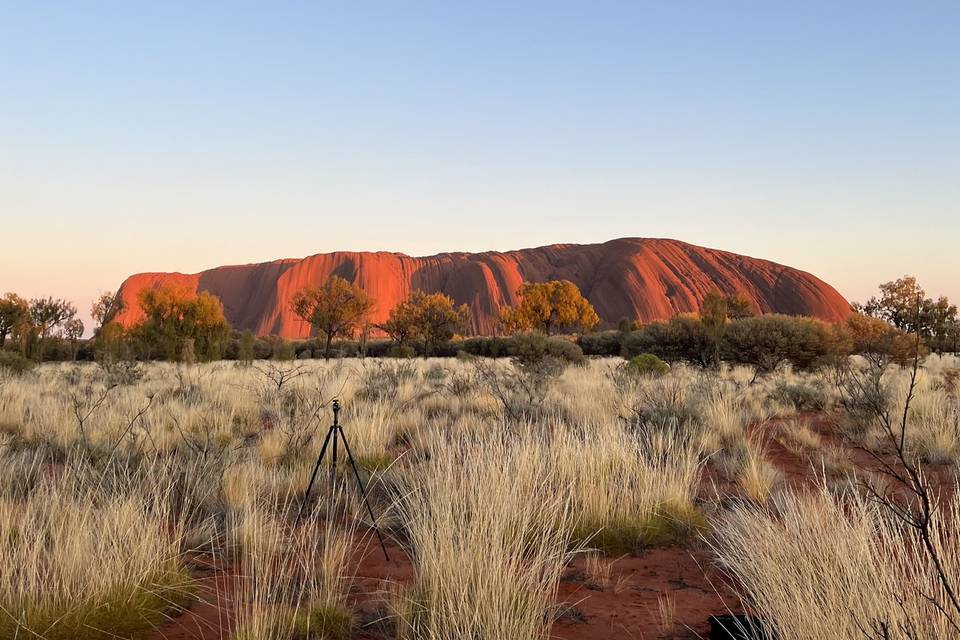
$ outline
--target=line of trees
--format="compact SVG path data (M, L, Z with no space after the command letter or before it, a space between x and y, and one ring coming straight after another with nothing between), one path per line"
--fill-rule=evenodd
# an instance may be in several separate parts
M59 338L68 344L72 359L76 357L77 345L84 332L84 326L81 320L76 317L77 311L74 305L66 300L50 297L27 300L14 293L7 292L0 300L0 348L5 348L8 337L16 344L16 348L22 357L43 361L51 338Z
M854 303L854 309L862 315L881 320L905 333L919 333L930 349L939 354L960 351L960 325L957 306L951 303L944 295L935 300L927 296L924 290L913 276L905 276L896 280L879 285L880 297L872 297L864 304Z
M618 331L580 336L579 342L585 353L633 356L650 353L670 363L682 361L705 367L716 367L722 362L752 365L760 374L772 371L786 362L801 370L839 362L853 354L859 354L876 364L891 362L901 364L909 363L917 352L916 332L922 337L919 347L921 356L932 351L940 354L960 351L960 324L956 307L944 297L928 299L913 277L906 277L880 285L881 296L853 306L854 313L843 322L832 324L810 318L771 314L754 316L746 298L712 293L707 295L698 314L680 314L668 320L640 325L623 320Z
M51 297L26 300L11 292L0 298L0 355L14 351L34 360L75 358L82 342L85 356L108 360L163 359L191 362L214 360L223 357L245 361L266 357L281 359L334 355L333 342L340 340L339 354L366 355L373 345L378 356L448 355L458 349L489 355L509 351L508 338L478 338L453 342L470 334L470 310L445 294L417 291L391 309L386 321L376 325L370 321L377 304L363 289L335 275L318 287L306 286L293 296L289 309L309 326L317 341L294 344L277 337L256 337L252 332L234 333L225 318L221 301L213 294L175 287L148 288L139 294L140 321L126 328L114 320L123 309L123 301L115 293L104 293L91 304L94 340L83 343L84 327L71 303ZM499 330L508 335L578 333L578 343L586 354L634 356L648 352L668 362L684 361L707 367L726 362L750 364L760 373L771 371L787 361L797 368L809 368L856 353L872 358L904 363L916 353L915 341L907 336L918 331L923 338L921 349L938 353L960 351L960 324L956 307L944 297L930 299L912 276L879 285L880 295L854 307L855 312L844 323L830 324L813 319L772 314L760 315L745 294L708 293L698 314L680 314L668 320L642 325L624 318L617 331L593 333L601 319L576 286L568 280L521 284L516 305L501 308ZM389 337L389 343L369 340L373 331Z

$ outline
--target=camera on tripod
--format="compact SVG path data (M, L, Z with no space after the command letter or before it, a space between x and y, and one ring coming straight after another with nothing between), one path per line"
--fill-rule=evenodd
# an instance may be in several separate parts
M376 518L368 500L367 493L351 451L345 434L339 420L339 415L341 407L339 399L333 398L331 405L333 416L333 422L328 431L315 465L295 523L299 525L307 505L311 491L316 480L321 465L329 446L331 450L330 467L330 483L329 487L331 504L336 485L338 457L338 441L342 442L359 491L386 560L390 561L384 542L376 522Z

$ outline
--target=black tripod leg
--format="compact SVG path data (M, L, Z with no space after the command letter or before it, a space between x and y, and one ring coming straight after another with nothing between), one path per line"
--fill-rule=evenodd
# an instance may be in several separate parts
M332 427L328 432L319 454L301 505L296 521L296 525L298 526L302 517L317 475L329 443L331 437L333 433Z
M327 518L333 513L333 498L337 493L337 465L340 461L337 457L337 445L338 435L342 438L343 434L339 433L340 428L335 424L331 428L333 435L333 455L330 459L330 486L326 488L330 494L330 498L327 502Z
M344 447L347 453L349 462L352 469L361 494L362 500L372 521L372 525L377 537L385 558L389 563L390 559L386 549L385 544L378 527L376 523L376 518L369 503L363 483L354 460L345 435L341 432Z

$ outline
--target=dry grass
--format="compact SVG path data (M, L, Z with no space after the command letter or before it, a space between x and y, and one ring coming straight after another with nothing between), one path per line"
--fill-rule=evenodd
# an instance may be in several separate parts
M763 450L757 443L750 441L747 446L745 460L737 480L738 485L746 497L757 504L765 504L776 486L782 482L782 475L778 468L769 462Z
M677 620L676 601L670 594L665 594L658 597L657 606L657 622L661 634L668 636L674 632L678 625Z
M615 376L617 360L593 360L551 381L531 421L510 420L470 361L433 359L410 362L295 362L243 367L222 363L193 366L145 364L141 381L117 386L96 366L46 365L23 377L0 376L0 469L0 598L0 637L86 638L128 634L155 626L191 592L183 560L187 549L208 548L237 565L235 636L242 638L344 637L355 622L346 597L353 573L352 552L366 530L354 496L339 498L338 518L294 528L295 511L330 421L329 402L336 395L343 403L342 423L376 507L415 561L417 581L397 590L392 604L399 637L433 640L549 638L560 575L572 554L587 552L586 577L597 588L615 592L622 587L611 559L655 545L683 544L709 532L697 495L705 464L719 471L753 501L736 507L716 500L716 554L742 582L743 592L765 615L782 622L782 638L845 637L851 620L879 619L897 581L932 588L923 558L888 550L909 547L907 533L854 496L798 495L780 485L780 473L748 435L756 424L782 422L776 433L785 445L839 476L852 472L844 449L827 450L797 412L837 406L838 394L823 375L782 371L759 379L743 366L709 373L676 364L664 378L627 380ZM950 363L933 360L921 380L907 438L911 454L928 464L956 465L960 454L957 392L950 390ZM857 443L883 451L875 424L851 411ZM903 406L905 376L894 368L882 380L892 412ZM918 637L934 637L943 630L919 619L922 604L910 599L901 619L918 626ZM675 601L667 593L658 607L666 634L678 625ZM319 515L331 508L323 481L313 508ZM823 623L814 634L798 626L815 618ZM489 368L496 375L512 366L502 360Z
M127 495L112 495L100 488L65 479L45 481L19 500L9 496L0 497L0 576L0 637L9 638L36 636L51 639L116 637L150 629L162 622L164 616L189 600L193 587L179 560L181 527L171 515L167 500L170 487L144 488L147 492L132 492Z
M882 624L888 625L893 639L954 637L953 630L943 616L937 615L926 595L945 601L931 563L914 542L912 533L869 500L852 493L834 495L825 487L814 493L781 493L774 498L769 509L746 506L736 508L718 520L713 545L720 562L735 575L750 606L775 627L779 637L806 640L833 638L840 640L864 638L864 631L877 634ZM960 581L960 554L950 525L960 513L960 503L955 499L945 507L947 512L937 523L935 544L941 550L950 579L956 584Z
M500 438L462 439L431 451L431 464L413 471L401 503L412 555L418 571L417 582L399 596L394 605L399 638L462 640L480 638L524 640L549 637L550 622L547 613L552 604L561 574L569 558L571 513L569 502L553 492L558 480L537 461L545 461L545 454L532 437L511 442L506 436Z
M254 506L235 516L239 550L239 570L236 575L234 589L235 630L232 637L244 640L292 640L296 638L324 638L332 640L342 640L350 637L354 622L346 600L353 577L350 560L356 537L353 525L344 526L333 519L318 523L311 521L298 528L292 528L269 513Z
M822 446L821 439L819 435L811 429L805 421L797 419L793 419L781 423L777 435L779 440L788 450L797 455L802 455L819 450Z

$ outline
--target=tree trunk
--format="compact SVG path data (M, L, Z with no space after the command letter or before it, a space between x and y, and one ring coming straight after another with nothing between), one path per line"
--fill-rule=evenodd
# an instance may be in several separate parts
M328 361L330 354L330 349L332 341L332 333L328 332L325 335L324 359Z

